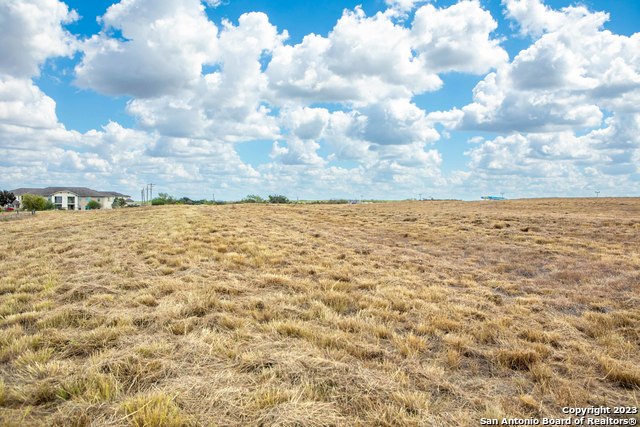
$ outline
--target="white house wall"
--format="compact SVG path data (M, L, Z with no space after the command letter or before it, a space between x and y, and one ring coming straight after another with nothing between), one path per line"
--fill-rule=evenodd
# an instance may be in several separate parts
M103 209L112 209L112 204L115 198L114 196L106 197L101 197L79 196L73 193L69 192L57 192L48 197L42 196L46 199L51 201L55 206L55 197L57 196L62 197L62 209L66 210L68 205L68 197L75 197L76 202L75 210L85 210L88 203L92 200L98 201L101 205ZM22 207L23 204L22 195L16 196L16 197Z
M58 208L57 204L55 201L56 197L61 197L61 201L62 209L66 210L69 203L68 202L69 197L75 198L75 210L79 210L78 203L79 198L76 194L69 192L59 192L52 194L48 199Z
M79 197L80 201L80 206L81 210L85 210L87 204L92 200L94 200L100 203L103 209L112 209L112 204L114 200L114 197L97 197L83 196Z

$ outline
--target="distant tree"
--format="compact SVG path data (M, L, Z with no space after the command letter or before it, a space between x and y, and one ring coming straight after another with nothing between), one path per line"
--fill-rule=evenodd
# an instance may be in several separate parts
M178 200L177 201L178 204L182 204L191 205L196 203L191 199L187 197L183 197Z
M160 205L173 204L177 203L177 200L172 196L167 193L159 193L158 197L152 199L151 204L154 205Z
M102 208L102 206L99 201L94 200L90 200L86 205L86 206L89 210L100 209Z
M32 210L41 211L47 209L47 199L41 196L33 194L24 194L22 197L22 208L26 210Z
M286 204L290 202L288 198L286 196L280 195L269 195L269 203L282 204Z
M261 197L257 195L249 195L247 196L241 200L241 203L265 203L265 200Z
M44 211L45 210L54 210L55 208L55 206L51 200L47 199L46 202Z
M8 205L12 205L15 200L16 200L16 196L13 193L6 190L4 190L0 192L0 208Z
M165 200L165 204L174 204L176 203L176 199L172 196L167 193L159 193L159 198Z
M116 197L113 202L112 204L112 208L121 208L126 206L126 202L124 198L120 197Z

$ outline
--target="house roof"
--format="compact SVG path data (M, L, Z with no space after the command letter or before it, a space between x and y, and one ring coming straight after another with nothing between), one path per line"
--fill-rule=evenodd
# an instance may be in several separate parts
M130 196L122 193L116 192L111 192L107 191L109 192L102 192L104 193L114 197L128 198L132 196Z
M10 191L17 196L20 196L26 194L34 194L44 196L49 196L55 193L62 192L69 192L81 197L131 197L121 193L109 191L99 191L84 187L48 187L44 188L20 188Z

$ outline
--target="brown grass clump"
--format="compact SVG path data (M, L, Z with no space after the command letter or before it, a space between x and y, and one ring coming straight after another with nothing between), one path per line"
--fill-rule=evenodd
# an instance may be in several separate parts
M0 243L0 425L109 426L340 426L345 425L476 426L481 418L565 417L561 407L636 406L640 382L640 200L634 199L504 201L499 203L415 202L351 205L300 205L174 206L105 211L47 212L1 225L11 238Z
M187 427L193 424L188 417L184 414L171 397L160 393L138 396L127 400L122 404L122 408L126 415L123 419L131 426L136 427Z
M497 352L496 357L500 364L508 368L515 370L529 370L531 366L538 362L540 358L539 354L535 351L530 349L522 349L508 350L502 349Z
M640 368L637 364L633 365L621 362L608 357L601 357L599 361L606 374L605 379L631 389L636 388L640 388Z

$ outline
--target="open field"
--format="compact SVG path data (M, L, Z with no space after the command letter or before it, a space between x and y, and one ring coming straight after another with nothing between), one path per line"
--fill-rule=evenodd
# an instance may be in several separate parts
M562 406L640 406L640 199L579 199L492 202L414 202L359 205L281 205L176 206L84 212L45 212L23 220L0 222L3 238L0 249L0 425L269 425L288 426L377 425L478 426L480 418L562 416Z

